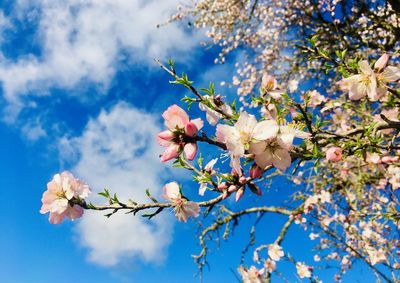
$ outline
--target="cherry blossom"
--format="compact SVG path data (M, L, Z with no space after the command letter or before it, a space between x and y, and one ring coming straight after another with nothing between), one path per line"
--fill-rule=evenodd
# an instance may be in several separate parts
M163 187L164 193L163 198L171 202L173 206L175 214L179 221L186 222L190 216L194 218L199 216L200 209L199 205L195 202L189 201L184 197L182 195L178 183L174 182L170 182Z
M279 129L278 125L275 120L265 120L258 123L254 116L246 112L242 112L239 117L236 123L232 126L219 124L217 125L216 136L218 141L226 144L228 150L231 156L231 165L237 172L241 172L240 158L244 156L246 150L249 150L250 144L253 140L264 140L275 136Z
M268 256L274 261L279 261L284 255L284 253L281 247L277 244L273 244L269 246L268 251Z
M370 66L367 60L360 61L358 65L361 72L361 74L357 74L343 79L339 82L341 89L349 93L349 98L353 100L358 100L366 96L372 101L376 101L377 100L386 94L386 84L400 79L400 69L392 66L385 67L389 58L387 54L383 54L376 62L374 65L375 72Z
M337 147L330 147L326 152L326 158L328 161L337 162L342 160L342 152L341 148Z
M242 278L243 283L261 283L263 282L262 279L263 270L258 270L255 266L251 266L250 269L247 269L241 266L238 269L238 271Z
M65 171L60 174L54 175L53 179L47 185L47 190L43 193L42 202L42 206L40 212L43 214L50 212L49 219L50 223L55 224L61 223L64 219L66 217L72 220L79 218L83 215L83 208L79 205L72 202L73 198L78 200L87 198L90 192L89 188L85 183L75 178L69 171Z
M296 268L298 276L301 278L310 278L311 276L311 272L310 267L306 265L302 262L297 262L296 264Z
M203 121L199 118L190 121L188 114L183 109L176 105L172 105L162 115L165 120L165 125L168 129L158 134L157 140L160 145L167 148L161 157L161 162L166 162L179 156L182 150L183 150L187 159L192 161L195 157L197 152L197 145L195 141L186 141L186 137L194 137L203 126Z

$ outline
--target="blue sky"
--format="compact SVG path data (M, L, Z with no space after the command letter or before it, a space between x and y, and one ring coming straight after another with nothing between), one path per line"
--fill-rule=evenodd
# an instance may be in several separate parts
M0 80L1 84L0 163L0 206L2 230L0 234L0 283L97 282L197 282L197 269L190 256L200 250L196 240L197 225L194 220L186 224L177 223L169 212L150 223L138 217L118 215L106 220L100 213L86 213L82 220L72 223L67 221L57 226L48 224L47 215L39 214L41 196L53 174L67 169L89 183L96 193L106 186L121 197L145 201L144 189L149 187L156 196L166 181L179 180L196 191L197 187L186 173L173 171L169 165L159 164L158 155L162 149L156 145L154 135L162 128L161 113L186 93L184 89L168 84L169 77L154 64L151 58L174 58L177 62L177 68L188 73L201 86L208 85L209 80L230 80L232 73L229 63L224 66L213 66L215 51L198 46L203 38L201 32L190 31L183 25L170 25L156 30L155 25L165 20L178 2L174 0L153 1L123 0L85 1L72 0L60 1L41 0L33 1L1 1L0 12ZM240 252L246 244L248 229L254 220L245 219L230 241L222 244L219 250L213 244L210 258L211 272L204 273L204 282L236 282L232 270L236 270L240 259ZM303 260L312 263L312 245L296 226L290 233L294 238L283 245ZM283 219L266 216L258 228L257 239L262 238L262 243L273 240ZM254 202L263 203L271 201L266 197L259 198L246 195L238 207ZM281 181L277 187L287 192L272 193L269 197L280 198L291 191L289 187ZM282 266L291 282L298 280L293 266ZM357 275L360 282L374 282L365 278L365 267L361 266ZM218 87L218 91L231 98L234 91ZM191 116L201 115L197 109L192 109ZM334 273L327 271L321 276L327 278ZM93 201L102 201L93 194Z

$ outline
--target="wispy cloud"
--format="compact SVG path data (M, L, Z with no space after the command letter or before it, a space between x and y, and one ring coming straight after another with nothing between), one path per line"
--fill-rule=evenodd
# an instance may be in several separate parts
M160 150L155 141L155 135L159 130L156 119L150 114L137 110L125 103L119 103L108 111L102 111L98 117L90 121L81 135L71 139L63 139L61 147L64 158L71 157L70 153L75 152L75 165L72 170L75 174L90 184L94 191L92 200L105 202L105 200L94 195L104 188L108 188L117 194L121 200L132 199L139 202L147 201L144 190L149 187L155 196L161 196L161 178L165 169L160 162L157 154ZM132 258L138 258L143 261L160 262L165 258L165 249L171 241L172 225L173 221L168 214L159 215L153 220L149 221L138 216L128 215L119 213L108 219L98 212L92 213L88 212L78 224L76 230L80 243L89 250L89 260L102 265L111 266L119 263L121 259Z
M173 50L174 54L179 54L178 59L183 57L184 52L193 48L198 38L188 36L182 28L175 24L167 25L160 29L155 28L157 24L166 20L169 14L176 8L178 0L133 0L129 1L123 0L67 0L63 1L43 0L30 1L20 0L15 3L14 13L10 14L7 19L0 14L0 24L4 30L10 27L10 21L19 20L27 24L36 23L38 28L35 32L35 39L39 42L40 56L31 54L29 50L17 58L11 58L3 57L0 63L0 80L2 84L4 96L9 105L7 112L7 118L12 121L26 104L27 97L46 95L51 95L51 88L60 88L68 90L79 88L80 84L93 83L105 91L118 69L118 64L135 63L149 63L153 57L164 58ZM13 32L10 28L7 32Z

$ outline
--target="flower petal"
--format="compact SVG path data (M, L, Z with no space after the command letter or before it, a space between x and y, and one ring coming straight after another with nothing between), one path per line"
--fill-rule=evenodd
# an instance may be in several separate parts
M184 128L184 127L189 121L189 117L187 113L181 108L175 104L171 106L162 114L162 116L165 120L165 125L169 130L173 131L177 128L176 127L180 128Z
M373 73L373 71L370 66L367 60L363 60L359 62L359 65L358 63L360 69L363 74L368 75L372 75Z
M257 124L254 128L253 133L253 138L259 140L263 140L270 139L276 137L277 134L279 130L279 126L277 122L275 120L271 119L272 120L265 120L258 123Z
M197 153L197 144L195 143L189 143L184 146L184 152L187 159L191 161L192 160L194 159Z
M180 148L178 144L172 143L174 144L170 144L164 152L161 157L161 162L166 162L179 156L179 151Z

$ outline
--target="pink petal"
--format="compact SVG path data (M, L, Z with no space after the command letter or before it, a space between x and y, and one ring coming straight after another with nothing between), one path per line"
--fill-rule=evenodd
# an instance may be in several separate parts
M341 160L342 158L342 152L341 148L337 147L330 147L326 152L326 158L328 161L337 162Z
M185 111L181 108L175 104L171 106L162 114L162 116L165 120L165 124L168 129L172 131L174 131L177 127L180 128L184 128L185 126L189 121L189 117Z
M77 205L72 206L74 207L69 206L67 210L66 209L65 214L70 220L74 220L79 218L83 215L84 211L84 210L81 206Z
M251 143L249 148L249 152L256 155L263 153L265 151L267 144L266 142L262 141L260 142L255 142Z
M202 127L203 129L204 124L203 120L201 118L197 118L190 121L190 122L196 125L198 132Z
M49 222L52 224L59 224L64 220L65 216L65 214L51 213L50 212L49 218Z
M171 183L167 183L163 188L163 193L164 191L163 198L170 201L173 201L181 198L180 188L179 187L178 183L174 182L169 182Z
M234 131L234 128L228 125L224 125L218 124L216 130L216 135L217 141L224 143L232 136L232 132Z
M187 159L191 161L192 160L195 158L197 151L197 144L195 143L189 143L184 146L184 152Z
M392 66L389 66L383 71L382 76L383 76L385 81L389 82L393 82L399 80L400 78L400 68Z
M179 155L180 148L178 144L177 144L174 143L167 147L167 148L163 154L162 154L161 158L161 162L166 162L179 156Z
M185 125L185 134L190 137L191 137L195 136L198 131L198 129L196 125L194 123L190 122Z
M272 157L272 162L274 166L282 171L286 170L291 164L291 157L289 153L286 149L276 149Z
M168 147L172 142L171 142L174 137L174 133L169 130L166 130L159 133L156 138L159 145L164 147Z
M254 159L257 165L263 169L265 169L267 166L272 165L272 155L270 151L268 150L266 150L266 151L258 155L256 155Z

